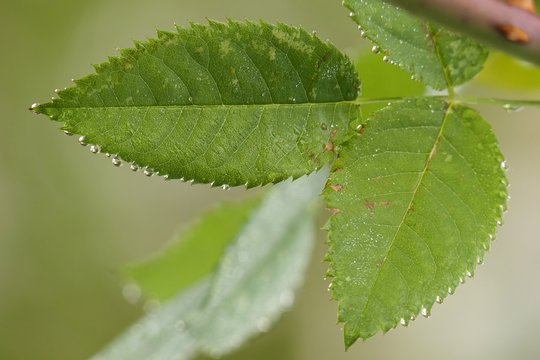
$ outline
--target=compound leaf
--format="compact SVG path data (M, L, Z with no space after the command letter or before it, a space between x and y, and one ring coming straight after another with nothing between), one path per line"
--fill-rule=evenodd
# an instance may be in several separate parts
M349 121L356 119L356 105L349 102L357 97L360 83L350 60L331 45L300 29L284 25L231 21L226 24L211 21L207 26L193 24L190 28L178 28L176 33L159 31L157 40L136 43L136 49L122 49L120 57L111 57L107 63L96 66L96 73L75 82L77 86L58 92L59 98L47 104L33 106L34 111L48 115L53 119L64 123L67 131L84 135L84 142L100 145L101 150L168 176L203 183L254 186L301 176L321 167L334 158L333 145L341 142L349 135Z
M333 296L339 303L339 321L345 323L344 329L346 346L350 346L360 337L364 339L372 336L380 330L387 331L401 322L405 325L420 312L427 315L436 299L440 301L459 284L461 279L474 272L477 262L481 260L501 219L507 196L505 172L501 167L502 157L492 130L475 110L434 98L420 98L399 102L373 114L363 136L352 139L343 145L324 193L329 206L333 211L329 228L329 275L334 277L332 282Z
M225 203L203 215L200 220L193 224L188 229L160 254L145 262L127 267L126 275L138 284L146 295L163 300L170 298L209 274L214 270L224 252L227 245L231 243L248 220L252 211L260 204L260 196L245 201Z
M456 34L420 18L413 16L402 10L381 0L345 0L344 5L351 10L351 17L361 28L362 34L376 44L376 48L383 52L390 60L411 73L420 81L438 90L455 87L468 81L480 71L488 55L488 50L480 44L464 36Z

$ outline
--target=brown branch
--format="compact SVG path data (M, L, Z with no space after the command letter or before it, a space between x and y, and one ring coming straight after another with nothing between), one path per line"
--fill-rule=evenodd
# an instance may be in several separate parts
M384 0L414 13L436 21L454 30L465 33L495 47L536 64L540 66L540 16L527 9L500 0Z

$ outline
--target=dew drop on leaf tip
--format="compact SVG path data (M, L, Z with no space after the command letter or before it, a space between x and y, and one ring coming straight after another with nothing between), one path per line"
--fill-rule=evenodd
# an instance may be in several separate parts
M374 45L371 50L373 53L377 54L381 53L379 52L381 51L379 46L378 45Z
M143 171L143 174L148 177L150 177L154 175L154 172L151 170L147 168L146 167Z
M130 166L130 170L134 172L137 172L139 168L136 164L131 164Z
M90 152L94 154L98 154L100 151L100 149L98 145L91 145L89 148Z
M443 302L443 298L441 296L437 296L435 300L438 304L441 304Z
M400 319L400 324L405 327L409 326L408 325L408 321L403 318Z
M426 307L422 307L421 312L422 316L426 318L429 318L431 316L430 312Z
M67 130L63 130L64 134L68 136L72 136L73 134L73 133Z
M86 138L85 136L80 136L78 139L79 144L83 146L85 146L88 144L85 142Z
M122 162L120 158L116 156L113 156L111 161L114 166L116 167L120 167L122 164Z

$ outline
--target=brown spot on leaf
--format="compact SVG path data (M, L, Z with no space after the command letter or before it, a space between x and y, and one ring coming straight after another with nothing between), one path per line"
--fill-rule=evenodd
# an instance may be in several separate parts
M333 217L334 216L338 214L342 211L341 210L337 208L328 208L328 211L329 209Z
M344 185L338 184L334 184L330 185L330 188L336 192L338 192L342 191L344 187L342 186Z
M379 201L380 202L370 201L368 198L364 199L364 206L368 209L372 210L377 206L387 206L391 205L391 201L387 200Z
M330 140L325 144L324 151L329 152L335 152L335 146L331 140Z
M336 152L336 148L333 142L335 138L337 131L335 128L331 133L330 138L328 141L325 145L323 151L325 152L329 151L330 152Z
M364 199L364 204L366 208L371 210L374 209L375 205L376 205L375 202L371 201L370 202L368 198Z

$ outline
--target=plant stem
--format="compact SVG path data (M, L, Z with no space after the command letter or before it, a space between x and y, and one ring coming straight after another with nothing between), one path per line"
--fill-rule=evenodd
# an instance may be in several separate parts
M449 102L470 105L478 105L483 104L501 106L509 110L515 110L522 107L536 107L540 108L540 100L519 100L509 99L489 98L485 98L470 96L466 96L456 95L452 97L443 95L439 96L429 96L448 100ZM409 99L413 99L416 97L389 97L385 98L360 98L354 101L355 104L362 105L381 103L401 102Z
M383 0L420 15L436 21L450 28L470 35L504 51L520 57L535 64L540 65L540 17L536 14L498 0ZM519 29L526 35L527 41L520 42L509 40L502 30L503 27L511 27Z

